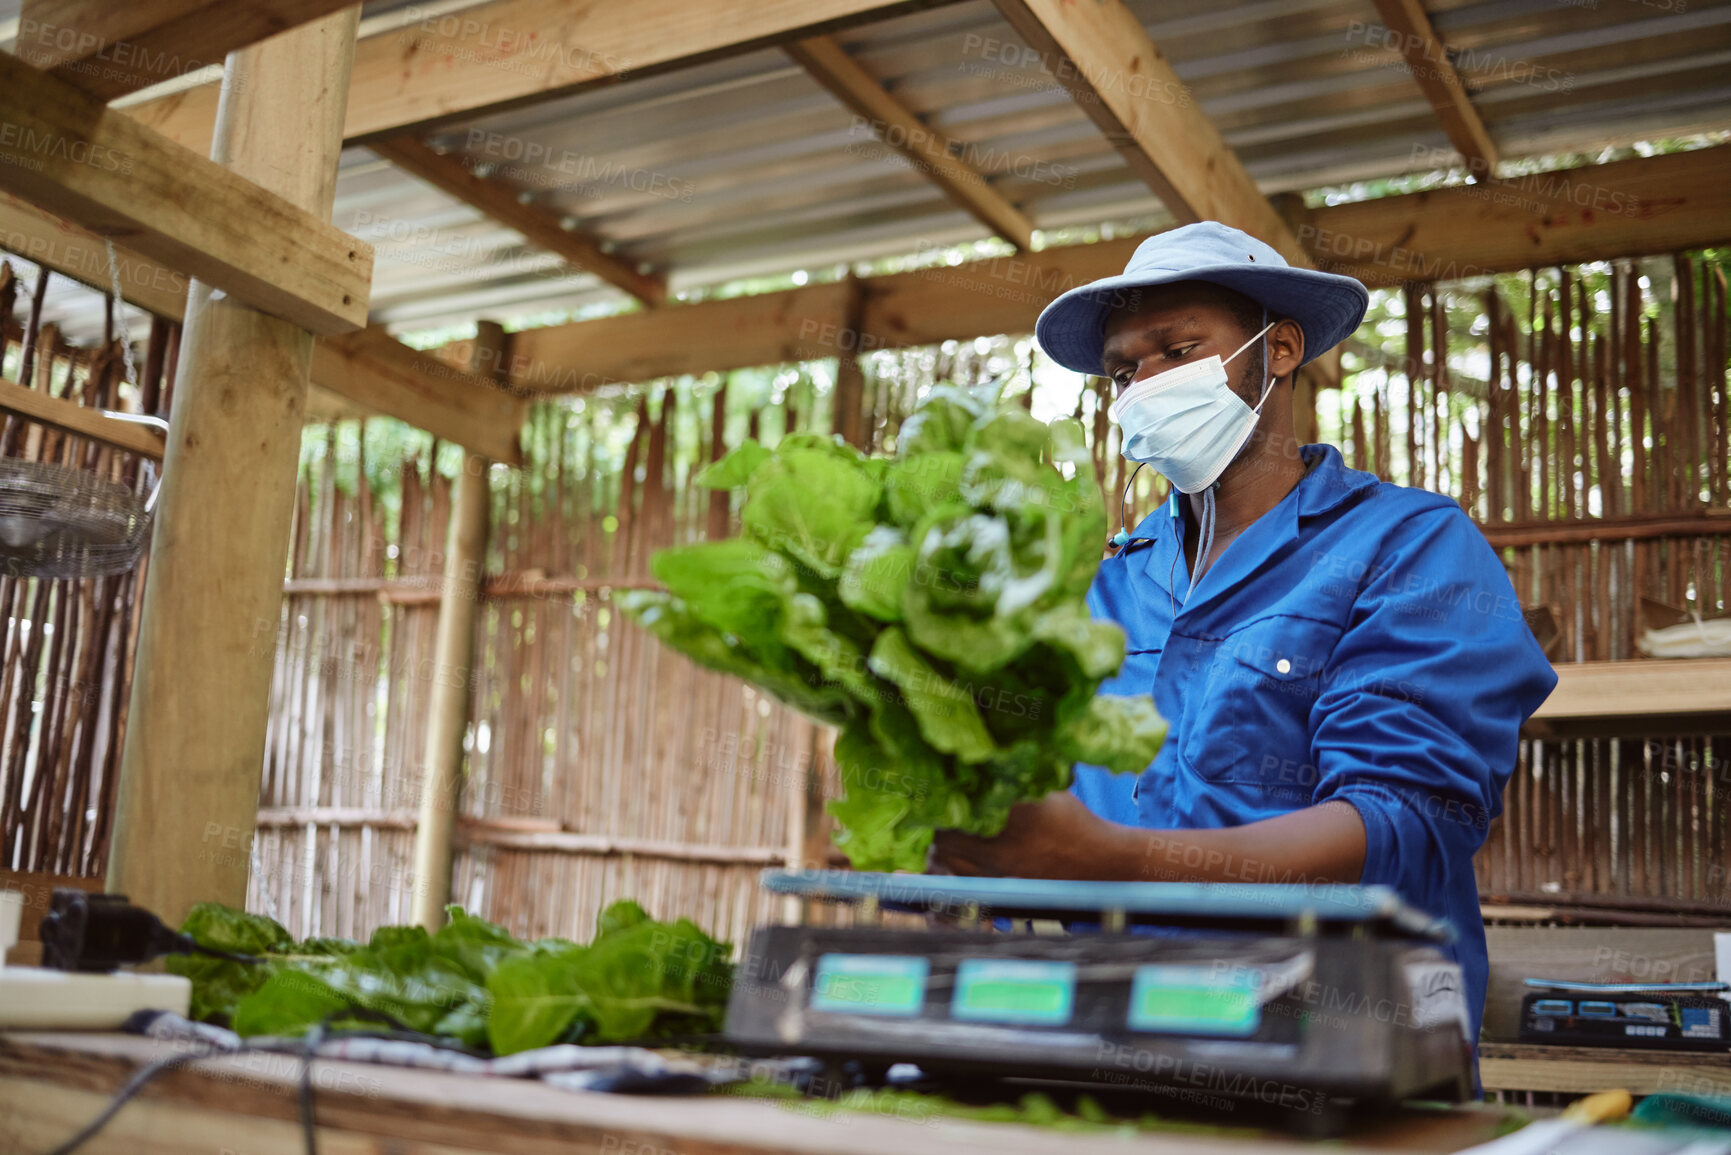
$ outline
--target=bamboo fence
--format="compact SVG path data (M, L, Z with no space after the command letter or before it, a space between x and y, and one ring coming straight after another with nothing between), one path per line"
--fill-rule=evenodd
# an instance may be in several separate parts
M334 434L301 485L289 555L249 906L275 915L296 934L366 935L374 926L407 921L426 717L433 679L463 676L474 696L455 876L456 901L522 935L586 937L605 903L633 896L659 917L689 916L726 939L790 912L755 886L762 867L828 859L822 803L836 788L825 731L737 681L696 669L623 619L614 593L651 584L647 559L657 547L730 533L729 498L695 487L694 474L743 436L851 426L868 448L880 448L931 382L976 382L1003 370L1007 342L877 353L830 390L801 381L764 407L730 406L724 381L686 380L538 408L526 432L529 466L492 477L492 525L473 670L435 670L433 640L452 495L431 451L409 458L382 484L379 464L339 454ZM1402 295L1406 351L1320 395L1314 422L1355 466L1458 498L1499 549L1554 661L1636 657L1642 627L1725 612L1728 508L1725 284L1720 266L1683 253L1658 265L1617 264L1608 274L1548 269L1531 277L1524 313L1486 289L1472 331L1449 332L1450 286L1409 286ZM1720 911L1731 901L1726 865L1727 735L1657 735L1524 743L1505 805L1476 864L1483 892L1617 909L1618 917ZM35 698L7 682L4 843L13 860L101 871L101 838L44 837L43 804L22 794L13 762L42 756L16 725ZM1079 392L1074 413L1092 433L1097 479L1114 509L1126 475L1098 380ZM67 770L67 791L84 790L101 827L112 773ZM30 640L8 634L8 669L34 669L37 686L69 666L67 657L13 658ZM102 716L108 751L117 750L124 686ZM1162 494L1145 470L1130 505L1145 511Z
M0 683L0 869L75 876L99 875L105 868L145 565L130 574L81 580L47 580L0 572L0 653L5 654ZM39 269L29 294L20 302L22 284L10 263L0 263L0 365L10 365L9 380L82 405L166 415L179 326L157 321L150 330L137 396L122 397L123 359L111 312L105 341L90 349L68 343L42 315L52 273ZM0 456L84 469L131 487L137 484L140 464L136 456L9 414L0 433Z

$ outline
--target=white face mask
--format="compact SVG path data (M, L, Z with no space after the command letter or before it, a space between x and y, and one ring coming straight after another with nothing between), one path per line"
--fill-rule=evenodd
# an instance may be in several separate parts
M1215 482L1246 443L1254 429L1273 378L1266 378L1256 408L1252 409L1229 386L1225 366L1266 333L1275 324L1271 322L1223 361L1219 356L1212 356L1134 381L1109 409L1109 416L1121 426L1123 457L1153 466L1182 493L1202 492Z

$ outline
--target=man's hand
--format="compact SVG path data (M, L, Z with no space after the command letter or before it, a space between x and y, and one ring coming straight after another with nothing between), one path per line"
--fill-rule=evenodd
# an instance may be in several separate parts
M1331 801L1237 827L1184 830L1151 830L1120 825L1097 817L1067 790L1013 808L1003 833L988 839L940 830L933 841L935 863L958 875L1097 880L1232 882L1359 882L1367 848L1363 819L1349 802Z
M1121 877L1122 866L1115 860L1134 831L1097 817L1069 791L1057 791L1038 801L1014 806L1002 834L988 839L950 831L938 831L933 842L935 862L955 874L1075 879L1107 879Z

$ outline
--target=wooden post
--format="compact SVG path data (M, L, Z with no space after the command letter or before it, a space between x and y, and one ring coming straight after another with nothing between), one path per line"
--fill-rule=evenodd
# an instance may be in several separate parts
M108 884L177 926L198 901L244 903L259 791L275 650L313 337L297 325L259 312L195 279L188 305L150 556L122 762ZM323 220L331 213L359 5L229 56L211 158Z
M864 375L861 360L865 352L864 323L864 286L851 272L846 279L847 292L843 326L838 335L836 384L833 395L833 431L857 448L866 449L868 431L865 426L864 403Z
M452 890L452 832L460 799L463 765L463 741L469 720L475 628L488 534L491 461L485 455L469 450L456 486L445 557L443 590L436 633L434 675L424 749L424 760L414 852L413 921L433 932L442 926ZM504 330L496 322L482 321L474 343L471 371L491 376L506 364Z

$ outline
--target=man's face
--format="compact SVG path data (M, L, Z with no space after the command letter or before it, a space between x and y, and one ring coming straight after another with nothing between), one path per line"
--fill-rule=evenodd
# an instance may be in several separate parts
M1112 312L1106 321L1103 368L1113 382L1115 394L1121 394L1133 381L1215 355L1224 361L1255 334L1255 328L1247 329L1233 311L1233 293L1204 282L1183 282L1139 291L1133 305ZM1265 379L1263 354L1259 342L1246 349L1226 369L1231 387L1251 407L1258 403Z

